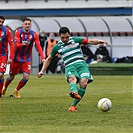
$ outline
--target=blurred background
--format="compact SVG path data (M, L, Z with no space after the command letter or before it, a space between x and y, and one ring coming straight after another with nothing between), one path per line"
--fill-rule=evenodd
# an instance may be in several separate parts
M60 26L65 26L69 27L72 36L86 37L92 39L101 39L106 40L110 45L106 47L109 53L111 59L111 63L115 63L116 60L128 57L133 57L133 42L132 44L133 28L132 7L133 3L132 0L0 0L0 15L5 16L6 20L4 25L10 28L13 34L15 30L22 27L22 20L25 16L31 18L32 22L32 29L34 30L39 34L43 31L48 39L50 32L54 33L54 36L57 41L59 41L58 33ZM34 46L32 57L32 69L31 73L34 74L38 73L39 65L41 62L35 47ZM94 55L98 46L89 46L89 48ZM128 62L131 63L133 62Z

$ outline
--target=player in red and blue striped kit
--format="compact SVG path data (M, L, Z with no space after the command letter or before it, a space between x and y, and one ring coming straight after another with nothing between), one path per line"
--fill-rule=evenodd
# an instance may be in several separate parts
M20 98L20 95L18 91L26 84L29 79L30 73L31 64L30 66L31 58L31 57L33 45L35 43L37 49L39 54L40 54L42 61L42 62L46 60L45 59L40 43L38 35L35 31L31 30L30 31L31 25L31 20L29 18L25 18L23 21L23 25L22 23L23 28L16 30L15 35L15 42L16 46L15 50L15 54L13 62L10 67L10 75L6 80L2 93L3 97L4 96L8 86L11 83L15 76L16 75L17 75L21 70L23 74L23 78L20 81L18 85L14 91L14 97L16 98Z
M3 25L5 20L5 17L4 16L0 16L0 96L1 98L2 87L3 89L4 78L4 74L6 70L6 66L7 64L11 64L13 59L14 53L13 55L14 51L14 44L12 36L12 34L9 28L8 28ZM8 57L8 43L10 46L10 54L8 59Z

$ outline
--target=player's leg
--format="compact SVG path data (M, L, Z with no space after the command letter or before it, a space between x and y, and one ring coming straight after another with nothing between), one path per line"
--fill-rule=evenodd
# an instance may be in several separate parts
M7 56L1 56L0 61L0 97L2 97L2 91L4 83L4 74L6 70L6 67L7 63L6 65L7 61Z
M74 99L74 100L71 105L71 106L75 106L76 108L76 106L83 97L86 91L87 84L93 81L93 79L91 75L87 64L85 63L80 63L82 64L79 63L75 66L77 66L77 70L80 76L79 77L79 81L80 79L79 83L80 87L78 91L79 96L80 94L81 99Z
M15 90L14 91L14 97L16 98L20 98L20 94L19 93L20 89L22 89L26 84L29 78L29 74L25 73L23 73L23 77L19 82Z
M18 86L16 88L17 92L18 91L23 87L24 87L29 79L29 74L25 73L23 73L23 77L19 82Z
M88 79L86 78L82 78L79 83L80 85L80 89L79 87L78 94L80 95L81 99L74 99L73 104L72 102L71 106L76 106L83 97L86 91L87 83L88 83Z
M6 80L3 86L2 93L2 97L4 97L7 89L8 87L15 77L15 75L9 75L8 79L7 77Z
M70 97L75 98L75 100L80 100L81 98L81 97L78 93L79 90L77 84L76 85L77 79L75 76L72 75L68 77L68 80L70 84L69 84L71 92L70 93ZM68 112L76 112L76 108L77 110L76 105L71 105L68 110Z
M11 65L10 66L9 76L10 77L6 78L6 80L3 86L2 93L2 97L4 97L7 89L11 82L14 80L16 74L17 75L18 74L21 68L21 65L18 63L13 61Z
M0 99L2 96L2 90L4 82L4 74L2 73L0 73Z
M71 91L69 95L71 95L69 96L76 99L80 99L81 98L78 93L78 87L76 83L77 82L77 78L73 75L72 75L68 77L69 86L70 90Z
M74 66L72 65L68 67L67 67L65 71L65 75L67 79L67 80L69 83L69 87L71 92L70 93L70 97L77 99L80 99L81 98L79 94L78 93L78 88L77 84L78 80L77 82L78 78L78 75L76 70ZM76 112L76 106L69 106L71 107L67 110L70 112Z
M78 99L80 99L80 96L78 94L78 88L77 84L76 84L78 79L78 75L74 66L70 65L72 66L68 66L65 71L65 75L69 84L69 87L71 92L70 93L70 97Z
M15 90L14 91L14 97L16 98L20 98L20 94L19 93L20 89L22 89L26 84L29 79L30 75L30 62L24 62L26 63L22 63L21 68L23 73L23 77L19 82Z

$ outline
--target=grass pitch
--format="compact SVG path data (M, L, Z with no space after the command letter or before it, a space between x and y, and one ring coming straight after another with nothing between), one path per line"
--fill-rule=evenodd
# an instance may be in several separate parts
M77 112L75 113L71 112L67 112L67 108L68 109L73 99L69 97L69 91L68 84L65 79L63 75L45 75L40 79L35 75L31 75L30 79L26 86L20 91L21 97L20 99L16 99L12 97L9 97L9 95L13 94L14 89L23 75L18 75L15 79L10 85L8 89L5 97L0 99L0 132L3 133L131 133L133 132L132 125L133 127L132 118L132 112L133 114L132 105L133 107L132 100L132 83L133 81L132 76L93 76L94 82L88 85L86 93L81 101L77 106ZM100 111L97 106L98 101L103 97L107 97L111 100L113 105L110 111L106 112Z

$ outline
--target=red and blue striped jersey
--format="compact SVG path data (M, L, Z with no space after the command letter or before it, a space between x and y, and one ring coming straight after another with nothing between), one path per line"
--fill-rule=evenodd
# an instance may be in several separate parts
M16 46L15 52L14 61L19 62L30 62L31 58L32 50L34 44L35 44L39 54L40 54L42 60L45 59L44 56L40 43L39 38L36 32L32 30L29 31L29 33L25 33L23 28L21 29L16 30L15 35L15 40L14 38ZM23 43L21 42L25 42L26 40L27 44L25 46L21 44Z
M14 53L14 44L11 31L10 30L10 29L4 26L2 26L2 28L0 30L0 56L7 56L8 58L8 43L10 46L10 53L9 58L12 59L13 59Z

